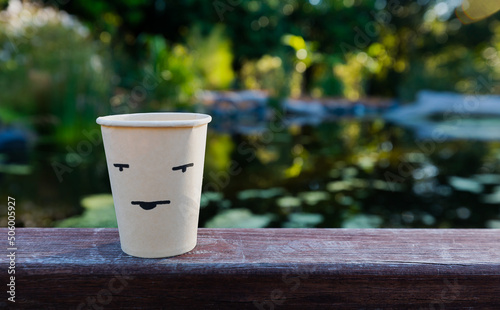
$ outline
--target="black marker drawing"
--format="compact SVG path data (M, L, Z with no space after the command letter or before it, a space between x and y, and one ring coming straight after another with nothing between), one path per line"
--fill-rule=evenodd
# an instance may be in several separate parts
M188 164L187 164L179 166L174 167L171 169L175 171L178 170L182 170L183 173L186 172L186 171L188 167L193 167L194 165L194 163L190 163Z
M170 204L170 201L168 200L164 200L166 201L154 201L150 202L140 201L132 201L131 204L134 205L139 205L142 209L146 210L150 210L154 209L157 205L164 204Z
M115 167L119 168L119 171L123 171L124 168L129 168L129 164L114 164L114 168Z
M157 205L168 204L170 204L170 200L164 200L162 201L149 201L151 202L143 201L131 201L132 206L133 205L139 205L142 209L147 210L151 210L157 207ZM175 170L180 170L184 173L187 169L189 167L193 167L195 163L189 163L184 165L173 167L172 170L177 171ZM129 164L114 164L115 167L119 168L120 171L123 171L124 168L129 168Z

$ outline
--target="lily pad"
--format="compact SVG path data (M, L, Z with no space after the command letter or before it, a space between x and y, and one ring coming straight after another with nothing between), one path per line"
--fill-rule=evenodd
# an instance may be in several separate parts
M241 208L237 209L233 209L227 210L217 215L206 223L205 227L210 228L262 228L268 226L272 220L274 216L273 214L257 215L253 214L250 210Z
M223 198L223 194L218 192L203 192L201 196L201 198L200 203L201 207L206 207L210 202L211 201L221 201Z
M72 217L56 223L56 227L75 227L90 228L113 227L117 227L116 216L112 196L108 194L101 194L97 195L93 195L82 199L81 203L85 210L82 215Z
M383 221L382 217L375 215L366 215L360 214L351 217L344 221L342 225L342 228L378 228L383 222Z
M389 191L402 191L403 188L401 184L394 182L385 181L379 180L374 180L372 184L373 188L378 190Z
M306 202L306 203L310 205L314 205L321 201L329 200L330 197L328 193L323 191L309 191L311 192L307 192L299 193L299 198Z
M111 207L109 206L114 206L112 195L108 194L98 194L96 195L88 196L84 198L81 200L81 204L85 209L90 210L95 209L93 210L100 209L107 209Z
M324 219L323 215L314 213L293 213L289 215L289 221L283 224L283 227L288 228L309 228L314 227L318 224L322 222Z
M326 186L327 190L331 192L338 192L342 191L351 190L352 188L352 182L346 181L335 181L333 182L329 182Z
M17 175L28 175L32 172L33 168L29 165L13 164L0 164L0 173L12 174Z
M251 189L242 191L238 193L237 197L241 200L249 199L254 198L258 198L267 199L282 195L285 191L284 189L280 188L272 188L268 189Z
M500 220L490 220L486 222L486 226L487 228L500 229Z
M461 191L465 191L473 193L481 193L483 190L483 185L476 181L476 180L465 178L454 176L450 176L452 177L449 177L448 181L451 186L457 190Z
M496 186L491 194L485 195L482 196L482 201L485 203L493 204L497 204L500 203L500 186Z
M277 200L277 204L282 208L292 208L301 206L301 200L298 198L291 196L284 196L286 197L282 197Z
M482 184L500 184L500 174L477 174L479 175L474 175L473 178L478 182Z

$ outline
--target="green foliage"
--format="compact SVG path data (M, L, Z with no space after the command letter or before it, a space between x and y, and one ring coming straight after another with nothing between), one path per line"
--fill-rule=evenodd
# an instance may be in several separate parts
M49 8L42 8L26 3L17 10L3 11L0 30L0 46L3 46L0 64L0 87L6 91L0 92L1 111L0 118L5 121L12 120L14 115L22 116L18 119L30 120L29 124L34 124L36 129L42 134L51 133L55 139L63 143L73 143L82 137L81 131L95 121L95 116L106 110L102 104L106 102L111 86L108 82L110 77L109 56L105 46L91 39L88 29L72 17L63 12L59 12ZM31 16L27 20L24 16Z
M154 99L161 103L155 107L165 106L165 101L187 102L189 97L199 88L224 89L233 86L270 89L279 97L291 95L334 96L342 95L355 100L363 95L398 96L405 100L412 100L416 92L423 88L472 92L471 88L464 86L470 79L488 73L473 64L487 47L497 48L498 27L493 17L471 25L463 25L450 13L439 15L435 9L437 1L403 2L324 0L314 4L307 0L276 1L272 0L231 2L223 0L209 1L193 0L180 2L131 0L127 2L94 0L90 1L75 0L61 6L93 24L93 29L98 34L104 30L112 33L116 42L125 41L130 42L126 48L139 55L144 45L134 43L144 34L166 38L170 58L179 57L179 65L171 58L173 69L163 63L162 69L178 71L180 81L169 81L174 89L158 94ZM277 67L258 69L272 57L280 57L281 65ZM450 60L439 61L439 70L434 70L433 64L437 54ZM456 50L469 49L468 56L457 57ZM304 60L296 57L300 48L308 51ZM178 65L195 69L199 72L183 72ZM173 52L177 45L184 47L185 51ZM237 70L235 83L230 66ZM489 69L499 75L495 64Z
M287 68L287 64L283 62L282 58L278 56L264 55L263 57L257 60L248 60L243 62L239 77L241 86L242 88L247 89L264 90L268 92L270 96L276 99L289 96L291 87L290 80L287 76L287 72L291 71ZM272 101L267 103L272 107ZM279 106L278 101L275 107Z
M148 45L150 50L153 66L154 64L155 75L161 77L162 81L162 87L155 88L154 95L159 102L159 107L163 107L167 106L171 107L176 104L192 104L196 91L201 88L201 82L193 69L194 65L194 57L184 45L176 44L171 47L168 46L166 41L161 37L155 36L148 39Z
M196 97L196 93L204 89L212 89L216 90L227 89L233 80L234 74L232 67L233 58L229 40L225 37L223 27L215 27L207 36L203 36L200 30L197 26L188 35L185 44L178 43L170 44L161 36L151 36L146 39L146 44L149 50L149 61L154 69L155 75L161 78L162 86L154 89L154 97L157 102L158 107L173 107L181 105L194 105Z
M226 37L223 26L215 26L211 31L208 36L204 37L199 27L195 27L187 39L187 44L189 48L194 55L194 70L199 72L204 89L227 89L230 85L234 77L234 73L232 69L233 57L230 40Z

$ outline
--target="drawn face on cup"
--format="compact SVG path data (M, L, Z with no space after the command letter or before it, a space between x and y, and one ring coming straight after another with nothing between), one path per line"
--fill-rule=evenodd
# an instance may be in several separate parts
M167 199L162 200L144 201L140 200L136 200L130 201L131 205L137 206L147 211L152 210L159 206L171 204L171 201ZM173 166L172 171L178 174L182 173L183 174L188 172L188 168L194 167L194 163L186 163L181 165ZM125 169L134 169L127 163L113 163L113 167L117 168L119 172L125 172L126 175Z
M142 128L120 127L103 127L103 137L105 142L106 154L117 217L130 225L151 225L155 223L164 223L166 219L182 218L186 217L197 218L199 210L199 204L202 181L206 135L206 125L192 128Z

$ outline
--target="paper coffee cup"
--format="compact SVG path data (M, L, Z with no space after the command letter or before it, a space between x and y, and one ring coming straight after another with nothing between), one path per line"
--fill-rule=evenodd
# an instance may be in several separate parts
M211 120L210 115L191 113L140 113L99 117L96 121L101 127L113 198L115 207L122 250L129 255L148 258L175 256L192 250L196 245L207 130L207 125Z

